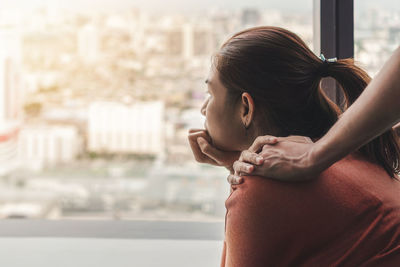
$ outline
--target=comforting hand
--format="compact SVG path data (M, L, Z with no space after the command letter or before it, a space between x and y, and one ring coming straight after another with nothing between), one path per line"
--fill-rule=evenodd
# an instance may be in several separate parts
M311 157L311 150L314 144L310 138L301 136L278 137L270 136L261 136L257 138L249 149L242 152L239 159L235 161L233 166L234 170L234 174L229 175L228 182L232 184L240 184L244 180L239 176L250 175L256 175L284 181L301 181L305 179L311 179L313 174L319 172L313 165L313 161Z
M206 163L218 166L226 167L233 175L233 163L240 157L240 152L229 152L220 150L214 147L211 143L211 138L206 130L202 129L190 129L189 132L188 139L193 153L196 160L201 163Z

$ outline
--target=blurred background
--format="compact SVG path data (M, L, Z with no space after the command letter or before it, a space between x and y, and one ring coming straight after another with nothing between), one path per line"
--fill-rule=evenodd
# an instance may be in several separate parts
M230 35L240 30L257 25L272 25L287 28L301 36L309 46L313 47L313 23L312 0L297 1L255 0L242 1L210 0L163 1L81 0L60 1L2 0L0 4L0 218L91 219L223 221L225 212L224 202L230 189L226 181L228 172L224 169L196 163L187 142L188 128L202 128L203 120L199 110L206 94L205 80L211 61L211 56ZM400 3L396 0L377 1L355 0L355 58L373 77L400 43Z

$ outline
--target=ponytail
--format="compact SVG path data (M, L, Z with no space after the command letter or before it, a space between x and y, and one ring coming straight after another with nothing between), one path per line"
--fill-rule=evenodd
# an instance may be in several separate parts
M345 104L344 111L352 104L353 104L367 86L371 79L365 71L355 65L353 59L341 59L334 62L322 62L320 66L323 70L324 76L329 76L335 79L339 84L343 91L345 98ZM363 146L358 151L360 152L370 160L375 163L383 167L389 175L393 178L399 173L400 151L397 135L393 129L390 129ZM338 110L336 106L334 110Z
M248 92L254 98L256 109L255 124L260 134L266 134L278 136L301 135L316 139L322 138L336 122L341 112L338 106L325 95L321 88L320 82L322 77L332 77L339 83L343 90L346 102L345 109L357 99L371 80L366 72L354 65L353 59L331 60L322 60L311 51L300 37L292 32L278 27L264 26L247 29L235 34L224 43L214 58L213 64L217 71L222 84L226 88L229 99L235 99L244 92ZM394 131L390 130L358 149L367 159L383 167L390 176L394 178L399 169L399 148Z

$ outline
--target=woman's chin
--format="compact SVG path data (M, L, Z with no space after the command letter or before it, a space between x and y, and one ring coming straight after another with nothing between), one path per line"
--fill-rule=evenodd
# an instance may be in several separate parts
M225 137L227 138L221 137L219 137L219 138L212 134L213 133L208 132L211 141L210 143L211 145L219 150L229 152L234 152L241 151L240 146L234 145L237 143L233 141L229 142L226 142L231 138Z
M239 147L235 147L230 144L225 144L218 142L216 142L212 141L212 145L219 150L227 152L233 152L240 151L240 149Z

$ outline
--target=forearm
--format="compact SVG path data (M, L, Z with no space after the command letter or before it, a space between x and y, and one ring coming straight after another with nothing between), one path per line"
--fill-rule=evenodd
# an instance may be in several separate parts
M400 115L400 106L398 102L400 98L400 46L393 54L376 77L371 82L353 105L346 110L334 126L330 129L326 135L317 142L313 148L310 156L314 162L320 169L324 169L332 164L347 154L364 145L390 128L399 121Z

